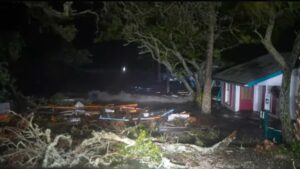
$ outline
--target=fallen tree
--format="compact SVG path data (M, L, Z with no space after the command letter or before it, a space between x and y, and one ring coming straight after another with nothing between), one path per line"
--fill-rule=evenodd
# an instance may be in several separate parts
M33 113L26 117L24 117L16 113L11 112L20 119L18 127L7 127L1 128L0 147L3 150L0 156L0 162L4 165L8 165L8 167L26 168L35 167L51 168L58 167L72 167L80 165L80 166L93 167L109 166L114 162L119 162L127 158L132 158L140 162L145 164L151 168L155 167L172 168L185 168L189 167L188 164L179 165L171 161L166 155L177 153L203 155L221 151L235 139L236 132L234 132L224 139L211 147L201 147L190 144L182 144L180 143L172 144L165 142L154 142L155 139L150 137L143 132L135 139L128 138L127 136L117 134L103 130L99 132L95 131L92 132L92 137L84 140L76 145L71 144L74 141L71 136L67 134L60 134L52 138L50 129L42 130L37 124L33 123Z

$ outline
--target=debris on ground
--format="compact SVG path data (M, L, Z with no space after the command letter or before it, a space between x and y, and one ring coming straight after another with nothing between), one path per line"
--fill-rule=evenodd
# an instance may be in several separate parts
M190 114L184 111L184 112L173 114L172 114L168 116L168 120L166 121L172 121L176 119L181 119L185 120L189 118L190 116Z
M271 141L267 139L266 138L263 142L263 144L260 144L256 145L255 151L258 153L263 153L263 152L272 150L275 146L275 144Z
M140 131L138 137L134 139L130 138L125 135L117 134L113 132L108 132L103 130L91 132L92 136L83 139L75 144L71 135L67 134L60 134L56 135L51 132L51 129L43 129L33 122L34 113L24 117L16 113L12 112L15 116L19 117L23 124L22 126L10 127L1 128L1 136L10 133L10 137L0 138L0 145L2 151L0 155L0 163L9 167L20 168L29 168L41 166L44 168L71 167L85 166L92 167L97 167L110 166L115 163L126 162L127 159L136 160L140 163L146 165L150 168L171 168L176 167L185 168L189 168L190 164L186 161L182 164L171 161L166 154L170 155L176 153L181 156L202 155L208 155L217 152L223 151L236 137L236 132L234 132L224 139L210 147L202 147L191 144L160 142L155 142L151 136L144 131ZM72 127L71 133L76 133L83 134L77 127Z
M6 102L4 103L0 103L0 123L5 123L9 122L11 118L10 107L10 103Z
M147 103L155 103L153 102L160 103L185 103L192 102L193 100L193 96L191 95L182 96L178 97L174 97L167 95L161 95L157 96L154 92L153 95L135 94L128 93L121 91L120 93L116 94L111 94L106 92L96 91L92 91L90 92L89 93L89 98L91 101L98 102L113 102L117 101L126 102Z
M241 132L249 137L256 136L261 144L263 134L257 134L252 132L256 127L252 125L245 127L242 122L248 123L250 121L235 121L225 130L218 127L232 122L221 117L215 118L211 116L199 115L185 105L159 105L158 107L133 103L134 104L99 104L73 99L72 103L48 105L36 113L34 122L32 116L24 116L25 120L14 126L0 127L0 143L1 147L0 160L0 165L5 167L18 166L17 168L55 167L64 168L74 167L79 168L150 168L195 168L199 169L212 168L220 169L225 168L242 169L263 168L292 168L291 156L285 154L287 158L278 158L278 155L272 155L273 151L257 154L254 150L256 142L251 146L238 144L242 137ZM130 121L97 119L101 116L106 117L124 117ZM161 118L134 121L129 117L148 118L154 116ZM233 137L227 137L233 129L238 129L239 135ZM229 147L225 144L218 144L226 138L232 141ZM207 151L216 145L221 146L213 151ZM10 142L12 146L4 146ZM295 159L295 166L299 164ZM111 110L105 112L105 108ZM146 135L140 131L146 131ZM248 131L239 130L242 128ZM169 117L173 120L168 121Z

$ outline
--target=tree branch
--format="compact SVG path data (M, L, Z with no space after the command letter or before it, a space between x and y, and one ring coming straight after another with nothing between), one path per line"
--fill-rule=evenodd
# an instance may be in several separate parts
M237 44L234 44L230 46L223 48L219 49L220 52L224 52L224 51L232 49L240 45L240 43L235 43Z
M173 50L172 51L175 56L179 59L188 75L191 76L192 74L192 72L187 65L185 60L182 56L178 51L176 46L174 42L171 42L172 46L173 46Z
M99 30L99 25L98 27L99 23L99 19L100 21L98 13L95 12L91 10L85 10L80 12L74 13L72 13L72 16L75 16L87 14L91 14L95 16L96 18L95 25L96 23L96 30L95 34L98 34Z
M99 31L99 26L98 28L99 22L99 14L91 10L90 9L79 12L75 12L77 11L72 9L72 5L73 3L68 1L63 4L63 8L64 10L62 12L54 9L50 6L49 6L47 2L25 2L27 1L23 2L28 8L40 8L47 16L52 17L58 18L62 20L70 20L75 16L87 14L91 14L95 16L96 16L96 35Z
M183 83L184 85L190 93L190 94L194 95L195 93L195 92L185 78L181 77L180 79Z
M282 67L286 67L287 65L287 64L284 58L277 50L273 45L272 42L271 38L275 23L275 16L271 16L269 19L269 21L268 25L266 29L265 35L263 39L261 41L265 47L268 51L273 57Z

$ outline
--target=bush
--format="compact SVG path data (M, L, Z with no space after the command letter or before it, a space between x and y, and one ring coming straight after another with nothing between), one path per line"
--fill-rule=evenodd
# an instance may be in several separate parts
M162 153L159 147L154 144L149 138L149 134L144 130L140 130L140 131L136 140L136 144L134 146L126 147L122 147L121 152L122 155L127 158L137 159L143 163L151 164L152 165L157 166L161 160L162 154Z

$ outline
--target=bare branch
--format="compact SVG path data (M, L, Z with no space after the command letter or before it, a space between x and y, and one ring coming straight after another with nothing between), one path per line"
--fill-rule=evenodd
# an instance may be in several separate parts
M185 60L181 54L178 50L175 43L173 42L171 42L173 48L172 52L180 61L188 75L191 76L192 74L192 72L188 66Z
M99 23L99 19L100 21L98 13L95 12L91 10L85 10L80 12L74 13L71 14L74 16L75 16L87 14L91 14L95 16L96 18L95 25L96 23L96 30L95 34L98 34L99 30L99 25L98 27Z
M230 46L223 48L219 49L220 52L224 52L224 51L232 49L240 45L240 43L235 43L237 44L234 44Z
M269 19L269 21L268 25L266 29L266 32L264 37L261 41L265 47L268 51L274 58L282 67L286 67L287 65L286 60L284 58L277 50L273 45L271 37L272 37L272 33L274 28L275 23L275 19L277 19L273 16L272 15Z
M256 28L254 31L255 34L256 32L256 35L260 38L261 42L264 38L261 33L258 32Z
M194 67L198 72L200 70L200 66L197 64L195 60L186 60L187 62L194 66Z
M190 93L190 94L194 95L195 93L195 92L185 78L184 78L179 79L182 81L184 85Z
M275 16L271 16L269 19L268 25L266 30L265 35L263 39L265 40L263 41L271 42L272 33L274 28L275 22Z
M63 4L63 8L64 10L62 12L54 9L50 6L49 6L47 2L32 2L24 1L24 3L27 7L32 8L40 8L47 16L52 17L58 18L62 20L70 20L75 16L87 14L91 14L95 16L96 18L96 35L99 31L99 26L98 28L99 22L99 14L91 10L90 9L79 12L76 12L76 11L72 9L72 6L73 2L67 1Z

